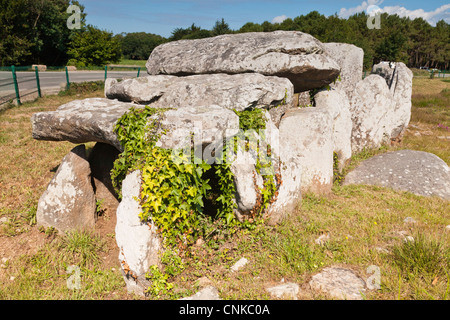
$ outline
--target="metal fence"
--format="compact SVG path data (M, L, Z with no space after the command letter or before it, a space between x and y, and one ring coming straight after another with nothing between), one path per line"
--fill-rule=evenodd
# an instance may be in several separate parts
M0 105L15 102L20 105L25 97L42 97L44 92L48 92L57 93L62 90L71 88L69 83L105 80L108 78L115 78L119 79L137 77L142 76L141 67L137 66L107 66L83 68L83 70L70 70L70 67L57 67L59 66L46 67L46 71L40 71L37 66L22 66L18 67L14 66L8 67L0 67Z

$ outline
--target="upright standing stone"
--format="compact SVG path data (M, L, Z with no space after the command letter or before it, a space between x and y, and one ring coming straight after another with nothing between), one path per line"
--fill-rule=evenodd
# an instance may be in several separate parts
M351 139L353 126L350 111L350 104L345 91L339 89L323 90L315 95L316 108L325 110L329 113L333 123L333 150L338 156L338 162L339 170L342 170L346 163L352 156Z
M280 125L280 155L283 162L289 159L296 159L300 162L296 170L301 168L301 187L302 191L310 191L318 193L328 193L331 189L333 178L333 123L330 115L328 111L321 108L314 108L302 108L288 112L282 119Z
M134 171L125 178L122 185L122 200L117 210L116 239L117 244L120 251L119 256L119 260L127 287L128 291L143 295L145 290L151 284L146 280L145 275L151 265L159 265L159 251L161 248L161 243L155 226L148 222L140 222L139 214L143 211L138 200L140 198L141 176L140 171Z
M335 83L331 84L332 88L340 89L344 91L350 99L350 97L356 84L362 79L364 52L362 49L351 44L343 43L324 43L323 45L326 51L337 63L340 67L340 77Z

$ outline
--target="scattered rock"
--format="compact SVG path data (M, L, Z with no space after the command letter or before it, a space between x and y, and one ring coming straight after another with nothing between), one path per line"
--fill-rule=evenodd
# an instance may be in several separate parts
M236 272L242 268L248 263L248 259L244 258L242 258L239 260L230 268L231 272Z
M386 249L381 247L375 247L375 250L379 251L378 252L386 254L390 252Z
M209 286L201 290L192 296L180 299L178 300L221 300L219 296L219 292L216 288L212 286Z
M347 175L345 180L344 185L353 184L362 184L375 185L385 187L390 187L396 190L411 192L418 195L427 196L437 196L446 199L450 199L450 169L446 163L434 154L419 151L405 150L391 152L379 155L362 162L358 167Z
M250 74L237 74L233 75L223 74L213 74L179 77L164 75L158 75L129 79L118 82L114 79L107 79L105 86L105 94L107 98L150 105L152 107L170 108L189 107L196 107L200 105L217 105L227 109L241 111L250 108L260 108L269 109L279 105L285 100L286 104L291 105L293 101L293 86L289 79L271 76L266 76L256 73Z
M199 278L196 282L196 284L199 286L197 287L204 288L210 286L212 286L212 281L206 277L203 277Z
M287 283L273 287L272 287L266 289L272 297L279 299L297 300L298 298L299 289L299 285L295 283Z
M9 258L3 257L1 260L1 262L0 267L6 269L7 267L7 263L8 265Z
M0 218L0 224L6 223L9 219L7 217L4 217Z
M315 243L319 245L323 245L330 239L330 235L328 234L324 234L322 235L318 238L315 241Z
M405 218L403 222L409 224L415 224L417 222L414 218L410 217L406 217L408 218Z
M155 48L151 54L146 65L148 73L152 75L161 74L183 76L183 75L225 73L229 74L250 73L257 73L288 78L293 84L296 92L300 92L324 86L334 81L339 73L339 65L326 53L322 43L310 35L296 31L277 31L273 32L258 32L223 35L211 38L175 41L163 44Z
M446 231L450 231L450 225L447 225L446 227Z
M336 267L331 267L325 269L321 272L313 276L309 284L313 290L325 292L334 298L350 300L362 300L362 296L361 293L365 292L365 281L355 274L352 270Z
M47 66L45 65L43 65L33 64L32 67L33 72L35 69L35 67L37 67L39 72L45 72L47 70Z
M63 159L59 167L44 193L39 199L36 217L38 226L49 227L53 227L62 233L77 229L90 229L94 227L96 219L96 204L93 187L91 181L91 172L84 145L80 145L71 150Z

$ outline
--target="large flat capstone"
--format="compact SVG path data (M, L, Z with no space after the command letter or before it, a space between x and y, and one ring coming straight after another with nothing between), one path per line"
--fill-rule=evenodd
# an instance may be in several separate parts
M227 109L240 111L250 108L263 108L267 109L280 105L283 101L287 104L292 104L294 89L292 84L288 79L272 76L266 76L255 73L253 74L237 74L233 75L223 74L197 75L180 77L165 75L157 75L123 80L119 82L114 79L107 79L105 86L105 94L107 98L128 102L133 102L151 105L152 107L165 108L194 107L201 105L217 105Z
M61 106L55 111L35 113L32 117L32 134L33 138L38 140L59 141L68 141L74 143L99 142L110 144L119 150L123 150L114 131L114 127L118 119L132 107L144 107L135 104L120 102L117 100L111 100L103 98L91 98L82 100L75 100Z
M334 81L340 73L340 67L326 52L321 42L308 34L297 31L277 31L264 33L256 32L237 34L228 34L210 38L190 40L183 40L166 43L155 48L150 56L146 65L148 73L152 75L160 74L181 76L186 75L224 73L228 74L251 73L257 73L288 78L293 84L296 92L305 91L327 85Z

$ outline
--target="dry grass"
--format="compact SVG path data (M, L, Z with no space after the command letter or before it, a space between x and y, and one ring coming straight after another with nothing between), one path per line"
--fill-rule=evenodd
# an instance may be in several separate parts
M222 299L268 299L267 287L278 284L283 279L301 284L300 299L325 299L329 297L312 292L307 284L311 276L328 266L343 266L354 270L364 279L368 278L367 268L373 264L381 269L381 289L367 292L366 299L450 299L448 264L450 260L450 233L444 227L450 224L449 202L440 199L417 196L384 188L363 186L334 186L332 194L325 196L306 194L298 208L283 224L273 227L261 225L254 230L242 230L216 248L200 245L195 247L192 256L183 260L185 271L169 279L174 285L174 291L166 299L192 294L199 288L198 280L204 276L219 289ZM8 256L9 260L0 270L0 299L129 299L134 297L126 294L113 246L114 240L100 249L89 245L99 235L78 235L84 245L64 242L58 237L41 233L30 223L36 210L37 201L52 177L63 156L74 146L70 143L37 141L32 139L30 117L34 112L54 110L60 105L81 96L53 96L0 113L0 218L7 217L9 222L0 226L0 258ZM413 114L411 124L400 146L389 146L355 155L347 171L361 161L378 153L405 148L433 152L450 164L450 140L436 138L450 135L444 127L450 124L448 88L450 83L436 79L414 79ZM82 267L82 290L73 292L67 289L65 267L70 263L78 263L66 252L76 252L75 257L93 257L95 267ZM433 269L432 277L426 272L408 272L408 267L425 256L432 261L424 270ZM228 269L243 256L251 262L239 271L233 274ZM405 234L421 241L416 249L404 245ZM314 241L323 234L329 234L330 238L322 247ZM102 91L82 94L83 98L103 95ZM416 223L408 224L403 221L407 217L413 217ZM439 243L439 250L435 250L433 243Z

